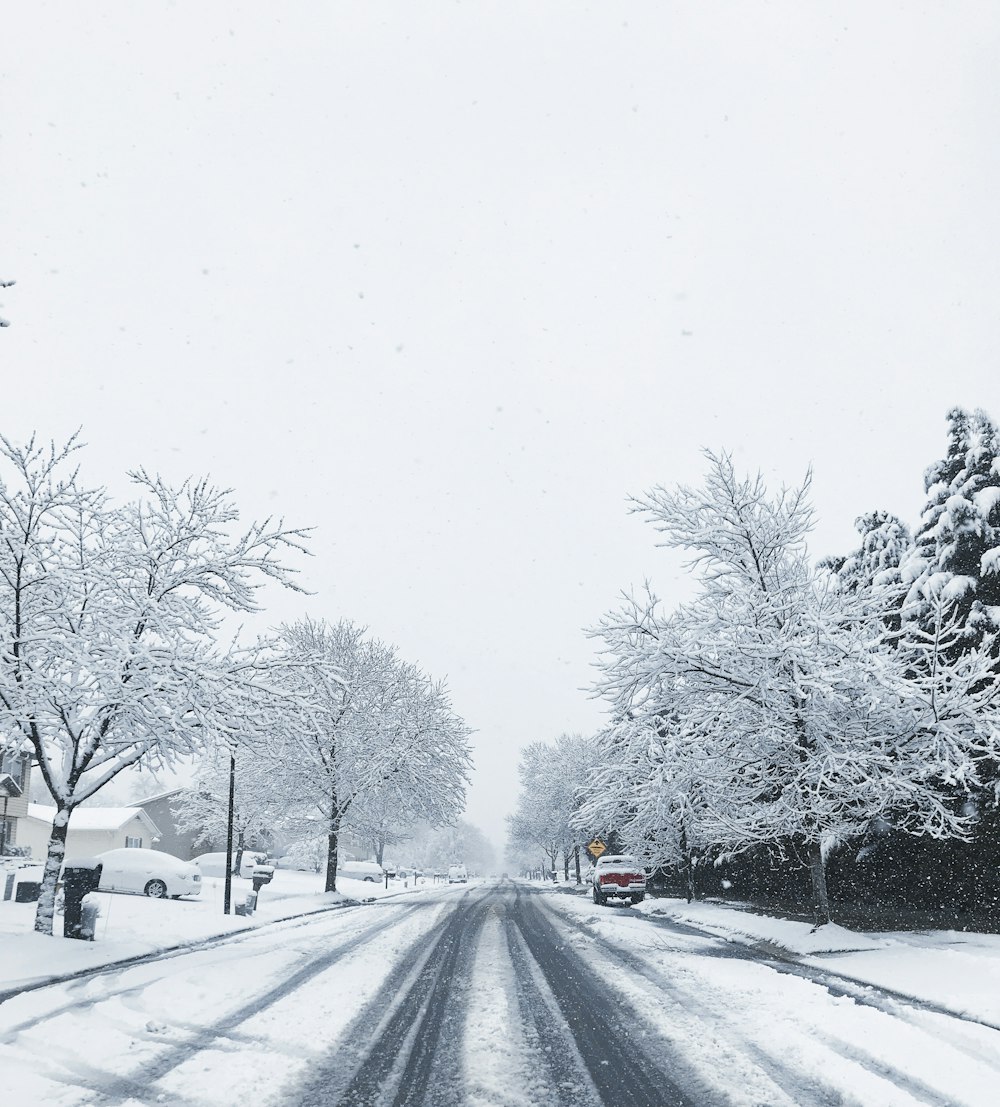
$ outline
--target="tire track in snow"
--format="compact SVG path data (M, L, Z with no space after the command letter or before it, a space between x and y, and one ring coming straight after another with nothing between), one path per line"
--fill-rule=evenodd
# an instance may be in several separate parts
M551 1104L565 1107L602 1107L602 1100L590 1077L573 1035L563 1016L542 972L529 951L511 913L504 913L508 951L515 974L515 986L524 1034L528 1047L542 1057L553 1098L541 1100L545 1107Z
M141 1071L136 1073L104 1072L84 1059L64 1054L59 1058L66 1071L62 1073L46 1072L46 1079L91 1093L88 1103L105 1105L162 1102L183 1104L187 1100L175 1093L161 1099L153 1084L203 1050L221 1046L232 1051L243 1043L236 1030L241 1024L280 1001L308 981L326 971L337 962L401 923L424 905L419 903L394 906L388 915L310 960L277 984L256 995L252 1000L207 1026L181 1027L182 1040L168 1045L157 1057L143 1062ZM85 1001L63 1006L8 1028L2 1041L12 1042L26 1032L39 1029L68 1013L96 1007L109 1000L122 999L141 992L155 981L144 980L106 991ZM136 1037L135 1027L127 1027L126 1032ZM243 1039L252 1047L255 1040L249 1036ZM133 965L120 970L126 973ZM50 1050L46 1058L52 1063ZM158 1040L147 1035L147 1040Z
M469 980L463 1036L463 1056L467 1107L542 1107L535 1095L531 1094L531 1074L525 1062L526 1046L521 1027L512 973L501 924L495 903L481 930Z
M602 947L604 955L620 962L632 975L644 978L658 993L665 993L687 1014L692 1013L712 1026L716 1034L721 1032L720 1011L697 998L693 988L678 987L666 974L653 968L639 956L615 946L586 923L554 910L546 902L543 909L564 925L576 930ZM736 1029L728 1033L729 1040L735 1048L752 1056L773 1081L798 1104L806 1103L839 1107L844 1101L844 1092L831 1086L820 1087L811 1075L794 1073L788 1066L745 1037ZM822 1045L907 1094L918 1103L933 1107L964 1107L964 1102L953 1098L883 1060L847 1043L825 1038ZM746 961L821 986L836 998L846 998L893 1018L899 1018L923 1034L929 1029L908 1010L896 1008L889 1000L855 993L860 988L842 988L823 979L823 971L790 963L773 964L773 955L762 957L749 951L742 958L736 950L722 954L726 959ZM985 1062L980 1050L948 1040L948 1044L980 1063ZM952 1013L929 1004L929 1013L949 1017ZM685 950L667 950L680 956L700 956L697 952ZM914 1005L918 1012L926 1009L918 1000ZM977 1024L979 1020L960 1020ZM682 932L691 929L682 925Z
M914 996L844 974L827 967L820 968L805 964L771 943L764 941L738 942L678 920L644 914L639 916L645 924L673 935L679 934L696 939L710 947L691 952L698 956L747 961L763 964L778 973L802 978L825 988L836 997L850 998L863 1005L873 1007L895 1017L900 1015L899 1006L1000 1032L1000 1024ZM598 935L587 929L591 936L603 941ZM688 953L687 949L677 949L677 953ZM586 926L574 920L571 925Z
M106 1000L140 993L155 982L145 978L137 982L109 987L92 996L74 995L73 1000L4 1028L0 1035L0 1044L9 1044L20 1034L66 1014L93 1008ZM56 981L43 986L55 989L65 985L73 989L82 987L95 978L106 976L123 976L144 965L170 961L202 952L207 947L200 945L195 948L189 948L171 952L166 956L144 955L140 960L100 967L65 981ZM375 924L378 930L365 932L361 935L349 938L346 942L329 950L327 956L339 955L352 949L369 934L374 935L393 923L389 921ZM417 904L406 905L407 914L417 909ZM256 935L243 932L238 936L244 939ZM171 965L171 971L177 971L177 966Z
M315 1067L309 1082L295 1094L296 1107L371 1107L375 1104L410 1107L428 1102L437 1107L462 1104L461 1033L465 999L463 983L469 977L479 932L487 916L492 890L469 889L433 935L420 938L401 959L414 965L401 983L385 986L360 1016L339 1045Z
M608 985L588 968L583 958L564 943L553 926L532 901L517 888L512 914L521 938L544 977L571 1032L604 1107L706 1107L727 1102L684 1061L674 1055L669 1058L669 1068L653 1059L642 1039L646 1022L624 1001L613 1006Z

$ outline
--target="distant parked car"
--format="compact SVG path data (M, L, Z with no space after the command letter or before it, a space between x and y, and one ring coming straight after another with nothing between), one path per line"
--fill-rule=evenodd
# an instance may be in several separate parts
M198 867L164 852L142 848L116 848L97 855L102 867L99 891L124 892L143 894L152 898L177 898L181 896L200 895L202 886L202 874Z
M452 865L448 871L448 883L466 883L468 879L467 871L464 865Z
M594 904L606 904L609 898L629 900L635 905L645 898L646 884L645 870L633 857L622 855L605 855L600 858L594 867L591 879Z
M309 858L304 856L291 854L287 854L283 856L275 859L271 862L274 868L308 872L317 872L319 871L315 862Z
M197 865L204 877L217 877L224 878L226 874L226 852L213 852L203 854L193 858L191 863ZM262 863L265 859L263 854L249 851L245 851L241 860L240 876L247 878L251 876L256 865Z
M327 848L325 840L309 839L302 839L289 844L281 855L269 862L278 868L317 872L325 870L327 859Z
M371 861L345 861L338 864L338 874L346 878L360 880L368 882L380 882L384 880L384 871L378 863Z

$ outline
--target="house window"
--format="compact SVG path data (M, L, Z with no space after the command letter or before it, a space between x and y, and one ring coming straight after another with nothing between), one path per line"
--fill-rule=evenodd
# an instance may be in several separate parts
M141 848L143 840L141 837L126 836L125 844L126 848Z

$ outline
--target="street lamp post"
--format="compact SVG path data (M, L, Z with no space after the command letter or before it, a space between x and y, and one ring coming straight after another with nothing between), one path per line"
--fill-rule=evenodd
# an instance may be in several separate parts
M231 748L228 803L226 863L224 894L224 913L228 915L231 911L233 836L234 814L235 774L235 752Z

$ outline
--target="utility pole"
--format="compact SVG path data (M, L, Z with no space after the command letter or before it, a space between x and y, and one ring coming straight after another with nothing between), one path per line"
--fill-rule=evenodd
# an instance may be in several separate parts
M227 830L226 866L224 892L224 913L228 915L231 913L232 874L233 833L234 817L235 771L235 751L231 748L228 805Z

